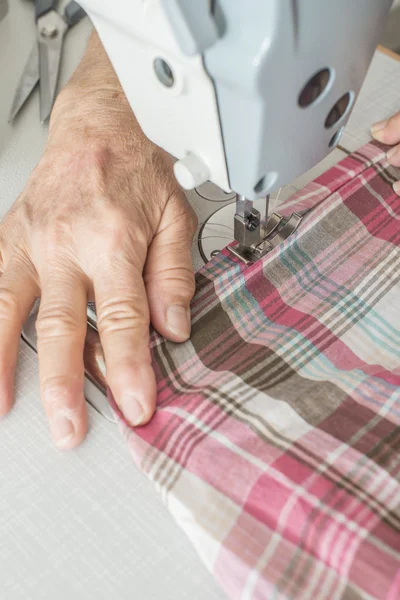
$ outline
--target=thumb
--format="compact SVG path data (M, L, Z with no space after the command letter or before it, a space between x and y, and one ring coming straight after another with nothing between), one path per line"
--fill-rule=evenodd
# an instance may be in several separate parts
M171 198L166 206L157 232L149 248L144 273L144 278L150 310L151 322L161 335L175 342L182 342L188 339L190 334L190 302L193 296L195 288L193 267L191 257L191 249L192 241L196 228L196 218L194 213L183 194L179 193Z
M371 133L374 138L381 142L385 144L391 145L396 144L400 142L400 111L390 118L386 120L378 122L371 127Z

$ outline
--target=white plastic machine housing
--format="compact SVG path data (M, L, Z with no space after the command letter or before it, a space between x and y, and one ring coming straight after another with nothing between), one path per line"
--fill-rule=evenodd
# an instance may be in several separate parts
M181 185L189 190L208 179L226 191L232 189L252 201L291 181L323 159L337 144L365 76L392 2L388 0L115 0L81 0L91 18L107 51L139 123L149 138L177 158L175 173ZM316 83L322 88L313 100L313 84L308 87L309 104L301 105L302 92L318 73L325 75ZM167 87L157 74L156 64L166 67L167 80L169 73L171 87ZM327 119L334 106L342 110L330 125ZM345 109L336 103L345 96L348 100Z
M147 137L177 158L184 159L189 163L187 170L184 162L181 168L181 183L188 189L193 188L207 180L213 181L226 190L229 185L217 104L213 83L205 71L201 54L187 56L180 49L175 35L159 0L81 0L81 4L90 16L120 80L122 86L138 121ZM170 65L173 72L174 84L170 89L159 82L154 67L154 60L161 58Z

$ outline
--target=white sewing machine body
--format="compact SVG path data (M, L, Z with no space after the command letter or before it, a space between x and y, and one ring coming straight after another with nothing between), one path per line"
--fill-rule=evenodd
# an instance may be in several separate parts
M226 190L232 189L252 201L291 181L324 158L337 144L364 78L393 0L270 0L157 0L82 0L105 46L134 112L147 136L178 159L174 171L183 188L189 189L209 180Z

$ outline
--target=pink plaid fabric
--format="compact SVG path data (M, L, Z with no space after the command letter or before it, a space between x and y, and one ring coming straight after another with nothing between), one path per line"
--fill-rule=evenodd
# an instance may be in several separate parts
M152 333L152 349L158 384L158 410L150 425L134 431L120 421L135 462L155 483L172 514L190 538L200 556L232 599L400 599L400 201L390 187L399 174L387 164L383 146L369 144L324 174L288 201L283 212L311 208L296 234L257 263L246 267L225 250L197 273L197 291L192 305L193 331L190 342L177 346Z

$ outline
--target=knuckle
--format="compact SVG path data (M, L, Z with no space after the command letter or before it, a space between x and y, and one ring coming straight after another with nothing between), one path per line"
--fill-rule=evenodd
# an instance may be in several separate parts
M139 208L135 213L134 217L121 207L113 205L107 202L107 205L102 208L101 213L101 217L94 226L96 235L95 240L95 246L103 256L120 257L122 263L124 260L124 256L131 254L132 247L139 248L147 248L148 230L146 219L140 219L140 215ZM138 224L141 220L141 225Z
M164 287L170 292L175 292L181 296L187 298L191 298L195 291L195 281L193 272L189 269L179 268L181 269L172 269L164 274L162 278Z
M192 269L188 267L172 267L155 273L148 274L145 280L146 287L151 288L150 296L171 297L178 297L184 300L190 301L196 290L194 273Z
M38 265L48 268L60 269L65 272L66 264L74 263L74 255L76 252L71 242L72 238L66 218L59 216L54 216L49 223L43 226L39 225L32 228L31 235L32 246L31 253L33 261Z
M46 228L45 237L48 249L53 250L59 248L62 243L71 236L72 232L72 224L71 215L63 213L59 213L52 216L51 221Z
M62 337L81 337L84 333L73 310L67 307L48 306L40 309L36 325L36 331L39 340L43 340Z
M97 325L101 335L107 336L117 333L130 332L140 336L146 337L148 335L149 319L147 312L143 309L137 308L133 308L135 302L126 302L110 301L98 307L98 312Z
M77 410L80 406L81 402L81 395L83 388L83 376L76 374L70 374L68 378L64 375L57 375L51 374L41 376L41 385L43 400L47 407L54 407L67 409L73 411Z
M118 206L116 206L105 196L102 201L103 205L102 208L104 223L110 230L124 230L126 226L126 219L123 213Z

